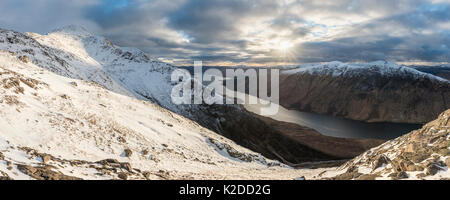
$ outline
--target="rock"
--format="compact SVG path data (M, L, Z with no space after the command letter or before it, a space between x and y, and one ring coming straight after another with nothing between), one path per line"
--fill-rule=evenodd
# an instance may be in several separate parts
M126 157L131 157L133 152L129 149L125 149L124 152Z
M51 159L52 161L52 157L51 156L46 154L47 155L42 156L43 163L45 164L49 162Z
M121 143L126 143L127 142L125 138L121 137L118 137L118 141Z
M18 59L23 62L25 63L29 63L31 61L29 57L27 56L19 56Z
M439 168L437 164L432 163L428 165L426 169L426 175L430 175L432 176L436 174L437 174L438 171L441 170L440 166Z
M442 156L447 156L449 150L446 148L444 149L442 149L438 150L438 154L440 154Z
M448 138L448 128L450 125L450 110L441 114L439 118L426 124L420 129L388 142L377 148L375 148L359 157L347 162L344 166L349 169L346 173L339 176L338 179L349 179L354 177L355 169L369 166L374 170L378 168L377 173L381 176L387 175L393 179L401 179L408 178L409 174L414 179L421 179L429 177L437 178L439 172L446 170L450 167L450 157L439 155L438 152L443 149L448 150L449 143ZM383 167L381 163L385 163L385 158L381 157L382 154L394 157L389 163L392 168L388 165ZM371 178L361 175L355 179L360 179ZM444 172L439 178L448 178ZM409 171L413 171L417 173L408 174Z
M18 165L17 168L22 172L26 174L33 174L37 172L37 169L31 166L27 165Z
M134 171L133 170L130 163L128 163L124 162L126 163L121 163L120 167L121 165L121 168L125 169L130 172Z
M378 177L380 176L373 174L365 174L363 175L362 175L355 179L356 180L374 180Z
M421 173L416 176L418 178L423 178L427 176L425 173Z
M118 177L123 180L127 180L128 179L128 175L126 173L122 172L121 172L119 174L118 172Z
M391 160L384 155L382 154L380 155L379 155L374 159L376 160L372 162L372 170L374 170L378 168L384 166L382 165L387 165L390 161Z
M415 163L419 163L428 158L431 154L431 153L423 151L417 151L419 152L411 153L404 153L404 154L407 158L409 160Z
M351 180L357 178L362 175L362 174L356 171L348 171L346 172L335 177L334 176L335 180Z
M119 164L120 162L118 160L114 159L104 159L106 160L97 161L96 163L104 165L111 164Z
M387 177L390 177L395 180L401 179L405 179L409 177L407 173L403 171L402 172L398 172L392 173Z
M11 177L5 176L0 176L0 180L14 180L10 178Z
M17 167L22 173L26 174L31 177L38 180L82 180L79 178L65 175L60 172L56 172L51 170L52 167L48 166L42 167L34 167L26 165L17 165Z
M79 86L78 85L76 82L72 82L68 83L75 87Z
M414 165L415 169L412 171L423 171L424 169L422 166L418 165Z
M407 171L423 171L424 169L424 168L418 165L416 165L413 163L409 163L408 165L407 163L406 170Z
M150 180L150 177L151 173L147 171L144 171L143 173L144 177L148 180Z
M395 159L391 162L392 168L396 174L397 173L403 172L407 170L407 163L406 161L402 159L397 158Z
M448 157L445 162L448 168L450 169L450 157Z

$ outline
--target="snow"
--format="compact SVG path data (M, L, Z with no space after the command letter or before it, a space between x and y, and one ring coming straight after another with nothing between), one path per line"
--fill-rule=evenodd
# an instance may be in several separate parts
M0 86L0 151L5 158L0 160L0 177L4 173L14 179L28 179L32 178L16 169L18 164L23 164L35 166L42 164L43 160L32 156L19 147L29 147L41 153L46 153L61 159L88 161L94 166L96 161L112 158L122 162L129 162L133 168L152 172L152 178L162 178L154 175L161 171L168 172L170 179L295 179L304 176L307 180L333 177L346 171L346 167L322 169L292 169L240 146L216 133L215 133L186 118L197 111L195 106L179 106L172 103L170 97L171 88L170 75L175 67L156 60L138 49L116 46L105 38L91 34L81 27L68 26L45 35L33 33L22 34L14 31L0 30L0 80L12 78L34 79L39 82L35 87L30 87L19 81L24 93L16 92L16 86L10 89ZM301 65L294 69L288 68L281 73L288 74L306 73L339 76L358 76L362 73L380 74L386 76L411 76L415 78L427 78L438 82L446 80L406 67L382 61L363 64L335 62L316 64ZM116 174L102 175L88 164L73 166L62 162L52 161L58 171L68 175L88 179L108 179L117 178ZM364 161L371 153L383 148L393 150L385 154L390 158L394 158L402 140L397 139L375 148L356 158L355 162ZM431 178L449 177L449 169L444 169ZM232 156L229 152L251 158L249 162ZM130 149L133 153L131 157L124 156L124 149ZM18 56L27 56L31 62L21 61ZM369 172L368 166L362 166L361 171ZM13 167L8 167L6 161L10 161ZM7 97L18 102L8 102ZM148 150L146 156L141 152ZM138 179L143 177L131 176Z
M67 27L45 35L30 33L26 36L16 32L0 30L0 79L18 78L33 79L39 82L35 87L29 87L20 81L24 93L16 93L13 88L0 88L0 149L6 160L11 162L13 167L8 169L6 162L0 160L0 173L5 173L13 179L31 179L16 168L18 164L37 166L42 164L42 159L34 157L19 147L31 148L41 153L45 153L61 159L94 162L105 159L116 159L121 162L129 162L133 168L157 174L161 169L170 173L170 179L192 178L197 179L292 179L303 176L309 178L315 176L317 170L308 169L296 170L246 149L223 137L172 111L184 109L172 104L170 98L170 73L175 67L154 60L144 53L136 49L122 48L108 42L105 38L93 35L78 27ZM88 179L106 179L117 178L117 175L98 175L98 171L87 165L74 166L61 162L52 161L58 171L71 176ZM248 162L231 156L229 151L252 159ZM14 97L19 103L8 104L4 99L8 96ZM26 63L17 58L23 55L28 56L31 62ZM124 149L130 149L133 153L131 157L124 157ZM7 38L13 38L18 41L10 43ZM148 155L143 154L144 149L149 151Z
M425 78L442 82L449 82L448 80L426 73L417 70L410 67L400 66L394 63L385 61L378 61L366 63L345 63L337 61L332 62L316 64L311 64L299 65L295 67L290 67L280 73L288 75L291 74L312 74L330 75L334 77L343 76L355 76L375 74L389 77L398 76L406 76L416 78L414 79Z

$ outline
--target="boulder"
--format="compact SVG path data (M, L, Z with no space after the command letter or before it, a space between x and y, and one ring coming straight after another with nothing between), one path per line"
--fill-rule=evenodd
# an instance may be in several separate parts
M111 164L119 164L120 162L118 160L114 159L103 159L105 160L97 161L96 163L104 165Z
M52 157L51 156L46 154L47 155L43 155L42 158L44 164L48 163L51 159L52 161Z
M133 152L129 149L125 149L124 152L125 156L127 157L131 157Z
M34 167L27 165L17 165L17 167L22 173L26 174L31 177L38 180L80 180L82 179L76 177L65 175L60 172L52 171L50 166L40 167Z
M442 169L436 164L432 163L433 164L429 164L426 169L426 175L434 175L440 170Z
M372 170L374 170L378 168L384 166L382 165L387 165L390 161L391 160L384 155L382 154L380 155L378 155L372 163Z
M391 163L392 167L394 171L394 172L398 173L402 172L407 171L409 165L414 165L411 161L402 159L403 158L395 158Z
M19 56L18 59L23 62L26 63L27 63L31 62L30 58L27 56Z
M122 172L121 172L119 174L118 172L118 177L123 180L127 180L128 179L128 175L126 173Z
M147 180L150 180L150 177L151 173L147 171L145 171L142 173Z
M374 180L378 177L380 176L373 174L365 174L363 175L362 175L355 179L356 180Z
M395 180L401 179L405 179L409 177L407 173L403 171L399 172L392 173L387 177L390 177Z
M134 171L133 170L130 164L131 163L128 163L124 162L126 163L121 163L121 168L125 169L130 172Z

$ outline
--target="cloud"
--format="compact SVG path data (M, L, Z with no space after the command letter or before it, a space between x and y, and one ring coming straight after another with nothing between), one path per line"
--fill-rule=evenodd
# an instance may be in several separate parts
M83 9L88 6L96 4L97 0L86 1L82 0L63 1L57 0L2 0L2 4L0 7L0 27L10 29L12 29L23 32L36 32L43 33L48 32L56 28L71 24L79 24L91 29L96 29L96 24L89 20L83 17Z
M332 60L351 61L370 61L374 60L449 62L450 32L450 9L449 2L444 0L331 0L327 1L285 0L278 1L266 0L170 0L96 0L92 1L76 0L69 1L49 0L4 0L0 9L0 27L23 31L30 31L44 33L54 28L69 24L81 24L95 33L106 36L119 45L137 47L147 52L154 57L178 64L192 64L194 59L202 59L207 64L227 63L236 64L267 64L328 61ZM288 44L293 48L285 49L279 47Z

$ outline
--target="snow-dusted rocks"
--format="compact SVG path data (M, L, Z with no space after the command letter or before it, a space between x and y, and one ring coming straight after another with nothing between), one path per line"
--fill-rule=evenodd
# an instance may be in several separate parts
M336 171L341 171L339 175L331 177L333 179L428 179L446 179L450 178L449 162L450 156L450 109L443 113L435 120L427 124L420 129L401 137L383 144L366 152L343 165Z

